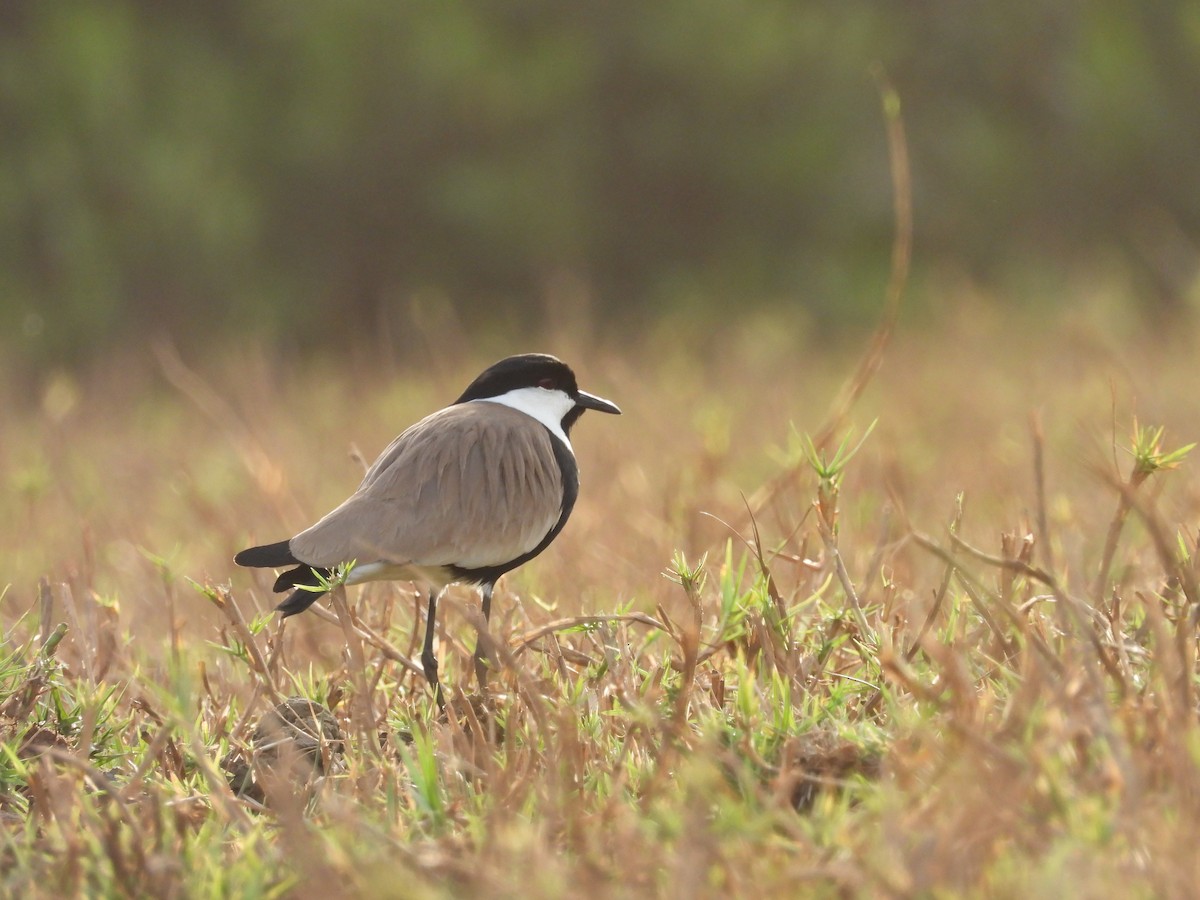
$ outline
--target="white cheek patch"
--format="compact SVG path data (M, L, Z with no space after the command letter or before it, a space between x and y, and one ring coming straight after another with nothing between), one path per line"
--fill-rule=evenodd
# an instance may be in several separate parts
M575 405L574 401L562 391L530 387L513 390L501 396L478 399L470 402L488 402L501 404L520 411L534 418L544 425L573 452L570 442L562 428L562 420Z

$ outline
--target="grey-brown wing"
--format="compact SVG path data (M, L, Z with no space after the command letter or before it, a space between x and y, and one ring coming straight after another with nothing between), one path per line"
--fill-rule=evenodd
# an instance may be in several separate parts
M531 416L496 403L466 403L442 410L413 425L390 445L368 471L358 490L343 504L291 541L292 553L313 566L332 566L350 560L433 566L453 564L468 569L502 564L534 548L555 524L561 514L562 483L549 432Z

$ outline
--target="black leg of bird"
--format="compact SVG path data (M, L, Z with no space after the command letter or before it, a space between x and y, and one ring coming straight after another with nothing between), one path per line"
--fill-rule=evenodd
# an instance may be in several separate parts
M481 632L478 636L473 661L478 684L481 692L486 691L486 687L489 665L485 657L485 648L488 638ZM482 609L485 625L485 629L490 620L490 613L492 597L494 587L493 583L485 583L482 587Z
M445 711L444 699L438 676L438 662L435 655L434 648L436 609L439 592L435 589L431 588L429 593L425 635L421 661L427 681L434 690L437 703L440 710Z

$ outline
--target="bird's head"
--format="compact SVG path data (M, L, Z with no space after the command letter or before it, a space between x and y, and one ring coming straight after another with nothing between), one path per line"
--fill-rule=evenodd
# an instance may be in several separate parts
M551 355L531 353L511 356L490 366L471 383L455 403L462 403L479 400L509 401L540 419L557 421L565 435L584 412L589 409L610 414L620 414L621 410L612 402L579 389L575 374L568 365Z

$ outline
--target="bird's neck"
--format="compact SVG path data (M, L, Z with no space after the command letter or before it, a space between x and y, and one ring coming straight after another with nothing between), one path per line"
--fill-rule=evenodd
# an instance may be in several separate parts
M517 389L495 397L482 398L468 402L488 402L501 404L525 413L538 421L563 442L567 448L573 450L567 433L570 427L578 417L574 401L561 391L550 391L534 387Z

